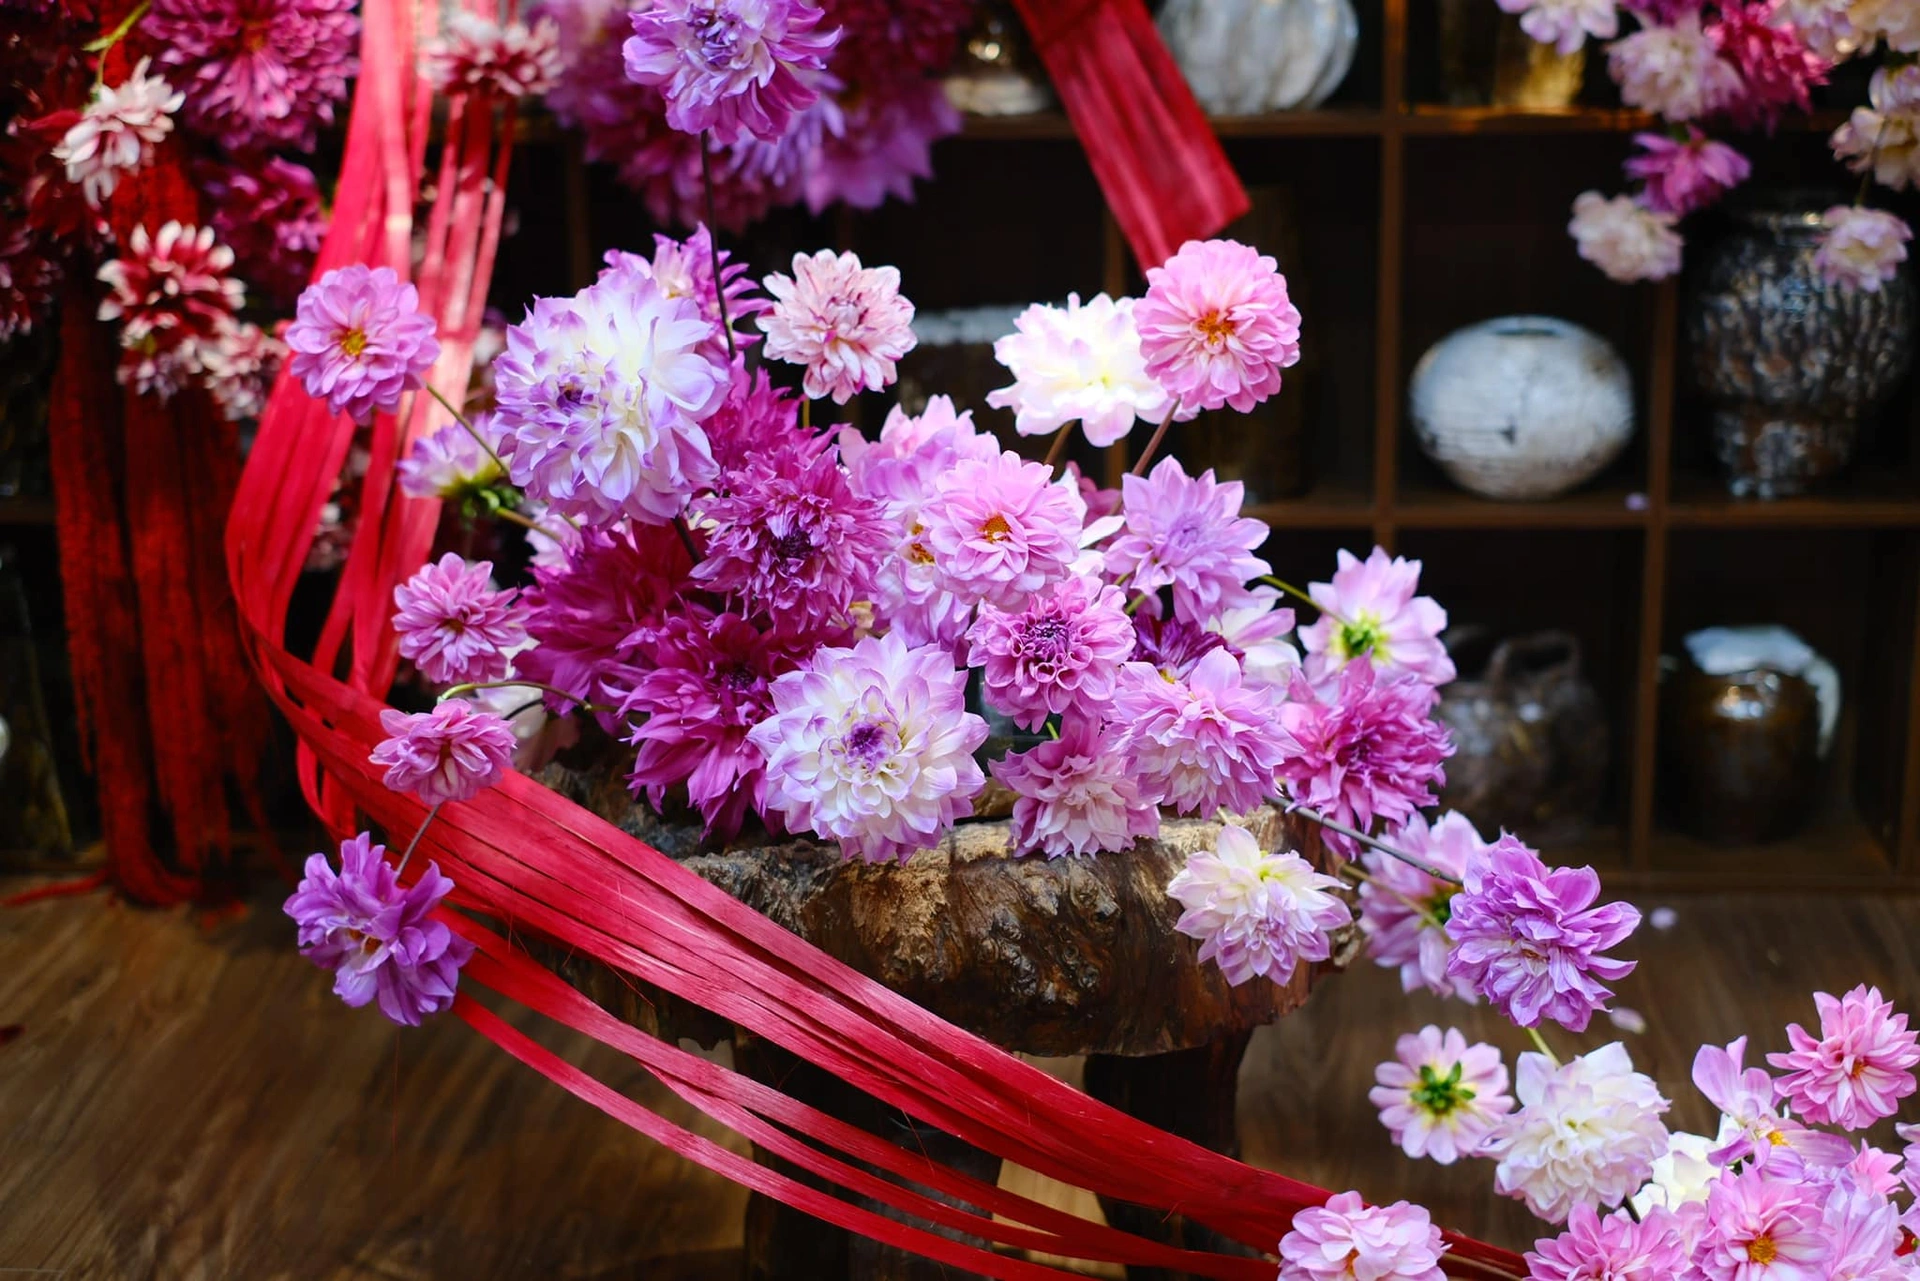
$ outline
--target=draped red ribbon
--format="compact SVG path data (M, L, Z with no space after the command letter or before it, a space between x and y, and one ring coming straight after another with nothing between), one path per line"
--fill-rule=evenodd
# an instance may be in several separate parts
M518 930L536 931L625 974L696 1003L829 1071L882 1102L1008 1160L1109 1197L1179 1213L1258 1249L1272 1252L1298 1208L1323 1203L1326 1192L1231 1160L1102 1105L834 960L674 862L530 779L514 774L469 802L445 804L421 838L416 860L436 859L458 884L454 899ZM848 1197L867 1197L985 1243L1246 1281L1272 1276L1271 1263L1176 1249L1072 1216L967 1177L623 1024L469 916L449 911L443 918L479 948L463 978L622 1051L696 1108L825 1182L821 1188L757 1164L669 1121L556 1056L464 994L453 1011L482 1035L578 1097L705 1167L830 1222L975 1273L1018 1280L1070 1275L883 1216ZM418 799L387 790L367 753L382 736L376 717L397 662L389 621L391 588L428 554L439 504L401 494L388 482L396 454L437 419L425 395L376 426L360 526L317 655L305 662L281 644L287 601L353 429L283 375L275 388L227 526L227 560L250 655L268 691L301 738L301 785L330 828L343 835L364 819L391 833L413 833L427 815ZM356 260L407 270L413 193L423 166L428 89L414 66L411 6L404 0L366 0L362 66L334 219L320 269ZM443 356L429 377L452 400L462 391L498 232L511 126L482 105L453 103L418 286L442 327ZM1455 1236L1449 1267L1461 1277L1518 1276L1513 1255ZM868 1171L866 1165L966 1203L957 1207Z

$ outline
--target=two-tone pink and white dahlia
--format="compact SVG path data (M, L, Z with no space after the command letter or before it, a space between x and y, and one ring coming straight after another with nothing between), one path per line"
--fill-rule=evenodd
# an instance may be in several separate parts
M1285 736L1278 727L1274 694L1265 687L1246 685L1239 661L1224 646L1208 651L1183 679L1173 679L1148 662L1131 662L1123 667L1113 704L1112 720L1125 729L1124 749L1144 792L1184 814L1210 815L1222 808L1239 814L1253 810L1273 794Z
M803 390L811 398L830 397L840 405L862 390L881 390L895 381L897 360L914 347L913 306L900 292L899 271L891 266L864 268L856 255L822 250L812 255L795 254L792 277L775 272L763 282L774 305L755 320L767 336L764 356L804 367Z
M116 375L120 383L166 398L193 382L204 370L206 349L231 325L245 298L244 286L228 274L233 265L233 251L217 243L212 229L167 222L151 237L144 225L135 228L120 256L100 266L98 277L110 290L98 307L98 319L120 321L119 336L123 354Z
M424 69L437 90L446 93L489 93L509 99L546 94L563 71L558 45L558 25L551 20L539 20L530 25L522 21L497 22L478 14L462 11L450 16L444 32L421 50Z
M1066 576L1079 555L1086 504L1070 479L1054 480L1051 469L1008 450L992 456L961 459L942 477L918 517L939 585L963 601L987 601L1009 610L1024 608L1027 598Z
M988 393L988 405L1015 410L1015 430L1022 435L1044 435L1078 420L1089 443L1104 448L1126 437L1138 419L1156 423L1168 410L1170 395L1147 370L1133 316L1133 299L1114 300L1102 293L1082 305L1077 294L1070 294L1065 307L1032 304L1015 321L1017 331L994 342L994 357L1014 375L1013 385Z
M1175 929L1202 942L1197 959L1215 962L1229 982L1238 985L1260 976L1285 985L1301 964L1327 960L1331 949L1331 933L1351 923L1351 912L1338 892L1345 888L1338 879L1319 873L1293 850L1263 851L1255 837L1243 827L1230 824L1221 827L1214 849L1194 852L1166 890L1184 909Z
M121 176L148 164L155 147L169 135L173 126L173 113L179 110L185 98L162 77L147 74L152 60L143 57L120 85L99 88L80 116L53 148L52 157L63 165L68 181L79 184L88 203L98 208L117 186Z

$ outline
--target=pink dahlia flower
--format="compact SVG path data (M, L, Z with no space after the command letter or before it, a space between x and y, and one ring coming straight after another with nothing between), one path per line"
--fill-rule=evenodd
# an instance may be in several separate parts
M473 953L473 945L431 916L454 886L431 861L412 886L402 888L382 846L364 831L340 846L340 870L336 873L323 853L313 853L306 862L303 878L282 908L297 925L300 952L318 966L335 972L334 992L351 1008L377 1002L382 1013L398 1025L418 1026L424 1017L444 1010L452 1004L460 970Z
M1175 929L1202 942L1197 960L1216 963L1230 983L1237 985L1259 976L1286 985L1302 962L1316 963L1330 957L1331 933L1351 923L1350 910L1337 893L1346 887L1338 879L1319 873L1294 851L1265 852L1247 829L1231 824L1221 827L1214 849L1193 852L1166 892L1184 907Z
M1896 1014L1877 988L1861 985L1837 999L1823 992L1814 996L1821 1023L1821 1036L1815 1039L1798 1024L1789 1025L1790 1053L1768 1055L1769 1063L1788 1074L1779 1081L1779 1091L1807 1121L1856 1131L1897 1113L1900 1100L1916 1092L1914 1066L1920 1063L1920 1038L1909 1028L1906 1014Z
M355 55L359 31L353 0L156 0L139 26L163 67L175 69L174 81L186 92L185 122L235 153L281 146L306 153L314 148L319 127L333 121L335 105L345 97L348 80L358 71Z
M962 114L949 102L941 79L927 77L910 81L894 81L881 90L854 90L834 102L838 125L820 129L816 144L798 167L794 179L810 211L817 215L836 202L857 209L876 209L888 199L913 200L915 179L931 179L933 143L961 132Z
M1269 531L1264 522L1239 516L1245 489L1240 481L1217 483L1212 469L1190 478L1176 459L1168 456L1143 477L1128 475L1122 482L1124 528L1109 544L1105 552L1106 570L1131 593L1154 592L1171 585L1176 616L1200 625L1224 609L1252 603L1245 583L1270 571L1269 564L1251 553L1264 542Z
M215 241L212 227L197 228L169 221L151 238L144 224L135 228L120 256L100 266L96 277L109 288L96 313L101 320L119 320L123 356L115 375L120 382L164 399L188 386L204 372L206 350L231 328L246 296L242 284L227 274L233 266L233 251Z
M1645 182L1642 198L1647 207L1658 213L1683 216L1712 204L1748 177L1752 166L1737 150L1708 138L1690 125L1686 142L1655 133L1640 133L1633 140L1645 152L1626 161L1626 173Z
M965 678L945 651L930 647L910 650L897 636L863 638L852 648L821 647L805 668L778 677L771 689L775 712L749 732L749 739L767 758L766 804L794 831L806 830L839 842L846 853L873 862L907 858L937 842L966 813L985 779L972 754L987 738L986 722L965 709Z
M437 562L429 562L393 591L397 611L392 622L399 635L399 654L413 662L428 681L445 684L494 681L508 676L512 653L527 643L526 612L512 589L496 590L490 585L491 561L469 563L450 551Z
M1508 1074L1496 1046L1468 1043L1460 1031L1428 1025L1418 1033L1398 1037L1394 1059L1378 1065L1369 1099L1380 1112L1382 1123L1409 1158L1430 1157L1441 1165L1480 1155L1513 1103L1508 1091Z
M1825 282L1847 289L1875 292L1898 275L1901 263L1907 260L1912 230L1902 219L1888 212L1854 206L1832 206L1823 217L1825 231L1815 255L1815 266Z
M1148 662L1126 663L1113 702L1112 720L1124 729L1124 745L1132 770L1146 794L1184 814L1210 815L1220 808L1243 814L1263 804L1273 792L1283 736L1277 727L1274 701L1270 691L1245 685L1239 662L1222 647L1205 654L1184 680L1170 680Z
M1213 410L1228 405L1243 413L1281 389L1281 370L1298 362L1301 316L1288 298L1286 282L1274 259L1234 240L1188 241L1164 265L1147 270L1148 290L1133 311L1147 370L1185 410Z
M1618 1206L1648 1180L1656 1160L1668 1152L1671 1138L1661 1119L1670 1105L1651 1078L1634 1070L1631 1059L1621 1044L1616 1041L1559 1065L1544 1054L1524 1053L1516 1060L1515 1093L1520 1107L1504 1120L1488 1151L1498 1159L1494 1183L1498 1193L1523 1200L1534 1214L1550 1223L1564 1223L1577 1205Z
M1540 1239L1526 1256L1529 1281L1671 1281L1686 1274L1689 1253L1674 1214L1664 1209L1653 1209L1638 1222L1624 1209L1602 1219L1590 1204L1575 1205L1567 1220L1567 1231L1557 1238Z
M1024 608L1027 598L1066 576L1078 555L1086 507L1071 481L1055 481L1048 466L1025 460L1011 450L992 457L962 459L944 476L918 516L940 585L963 600L989 602L1009 610Z
M1015 320L1016 332L994 342L994 357L1014 375L1013 385L988 393L987 404L1015 410L1015 430L1022 435L1045 435L1078 420L1089 443L1103 448L1127 437L1137 419L1157 423L1169 407L1169 394L1147 370L1130 299L1113 300L1103 293L1082 305L1077 294L1070 294L1065 308L1033 304Z
M778 141L793 116L817 100L828 57L841 35L837 28L821 28L823 9L799 0L656 0L651 7L631 14L633 34L622 47L626 76L635 83L659 89L666 100L666 119L673 128L689 134L708 132L728 145L744 137Z
M1809 48L1797 30L1776 20L1782 0L1720 0L1717 18L1707 29L1722 57L1737 70L1742 89L1724 106L1734 121L1742 129L1771 128L1789 107L1803 113L1811 110L1810 89L1827 81L1828 65Z
M830 446L812 445L763 456L721 480L725 491L700 502L701 525L708 531L705 556L692 572L695 581L708 589L741 602L744 614L766 613L778 627L795 632L833 631L847 627L853 602L869 600L881 560L892 551L892 535L884 514L855 496Z
M419 389L440 351L432 318L420 312L418 291L388 267L370 269L361 263L328 271L300 294L294 322L286 330L286 341L293 355L289 368L314 398L326 400L332 413L346 413L359 423L369 422L377 412L394 412L405 391Z
M1646 25L1609 46L1609 70L1626 104L1656 114L1673 123L1702 119L1724 107L1743 91L1738 71L1722 57L1712 37L1703 28L1698 10L1672 19L1671 25Z
M546 94L561 74L557 24L547 19L530 25L516 20L503 24L464 10L449 17L444 33L421 50L424 69L437 90L444 93L490 93L509 99Z
M118 185L120 177L149 163L155 147L173 130L172 114L179 110L184 98L161 77L148 75L151 58L142 58L125 81L116 86L98 88L82 114L52 150L53 158L64 166L67 180L80 185L89 204L99 207Z
M1624 195L1608 199L1593 190L1577 196L1569 229L1581 257L1597 266L1611 279L1621 283L1663 279L1679 271L1684 243L1674 228L1675 217L1651 209Z
M1379 966L1398 969L1404 992L1423 988L1441 996L1454 996L1472 1003L1478 999L1473 987L1458 983L1446 973L1451 944L1445 929L1459 885L1436 879L1398 859L1367 849L1361 856L1371 881L1360 885L1361 927L1367 938L1369 954ZM1429 823L1425 816L1415 812L1385 843L1456 877L1463 877L1469 860L1487 847L1469 819L1451 810Z
M1457 671L1439 638L1447 624L1447 612L1431 597L1415 596L1423 563L1390 556L1377 546L1364 563L1341 549L1332 583L1309 583L1308 592L1322 612L1316 622L1300 631L1308 677L1318 683L1345 667L1351 660L1364 654L1382 679L1409 676L1436 687L1453 679Z
M1690 1073L1695 1087L1723 1114L1717 1146L1707 1156L1716 1167L1746 1161L1757 1166L1770 1166L1785 1177L1799 1177L1809 1168L1838 1168L1850 1160L1853 1153L1843 1138L1808 1128L1799 1121L1785 1116L1776 1108L1776 1083L1763 1068L1743 1066L1748 1039L1740 1037L1723 1048L1706 1044L1698 1050Z
M1081 575L1071 575L1029 598L1023 610L1002 610L990 604L983 606L968 636L968 666L983 667L987 701L1022 727L1037 729L1049 716L1075 712L1096 719L1113 697L1120 669L1134 651L1134 629L1121 590Z
M1248 683L1264 685L1280 693L1290 686L1293 673L1301 667L1301 655L1286 638L1295 630L1296 616L1293 609L1276 605L1282 595L1277 589L1263 586L1247 590L1245 602L1224 607L1205 621L1205 631L1219 635L1228 648L1240 656Z
M1636 964L1600 955L1629 936L1641 921L1639 911L1625 902L1592 907L1601 885L1592 868L1546 868L1535 852L1504 832L1498 841L1468 861L1462 891L1453 898L1446 931L1454 946L1448 962L1448 977L1472 987L1505 1016L1522 1027L1537 1027L1545 1017L1579 1033L1613 994L1603 984L1624 978Z
M1711 1187L1701 1234L1694 1247L1693 1267L1705 1281L1827 1281L1831 1246L1824 1229L1822 1203L1804 1186L1772 1179L1766 1171L1758 1168L1720 1177Z
M1580 49L1589 35L1601 40L1610 39L1618 32L1618 17L1613 0L1497 0L1501 11L1520 16L1522 30L1536 42L1554 45L1562 55L1571 55Z
M749 806L757 812L766 811L766 757L747 737L753 727L773 714L772 681L799 665L801 648L766 634L738 615L672 619L654 649L654 666L639 674L619 710L635 722L630 742L639 748L628 786L637 794L644 790L658 811L669 787L685 784L689 801L701 811L708 835L725 841L738 834Z
M805 440L799 429L799 401L789 392L773 385L764 368L748 373L743 357L730 364L730 382L723 402L703 424L715 464L721 476L741 471L756 459L792 450Z
M1127 769L1118 729L1069 716L1059 738L990 762L992 775L1016 794L1011 821L1012 845L1016 856L1039 850L1049 858L1125 851L1138 839L1153 837L1159 830L1159 809L1144 796Z
M497 461L474 436L477 431L497 453L499 445L491 413L482 412L469 419L474 431L458 423L449 423L429 435L416 439L405 458L400 459L396 466L401 490L415 497L459 501L506 480Z
M437 704L431 712L410 714L387 708L381 712L381 725L389 737L376 746L368 759L387 769L383 781L390 790L410 793L432 806L449 801L465 801L498 782L510 766L517 741L510 726L499 715L477 710L467 701L456 698Z
M1318 690L1297 672L1289 697L1278 711L1277 772L1293 802L1365 832L1377 822L1395 828L1432 802L1432 790L1445 784L1444 761L1453 748L1445 730L1430 715L1438 693L1423 681L1407 678L1388 680L1376 675L1370 664L1354 663L1344 668L1337 682ZM1355 853L1346 837L1329 834L1327 840L1345 853Z
M1303 1209L1295 1214L1291 1229L1280 1241L1280 1281L1428 1281L1445 1281L1440 1259L1447 1248L1425 1209L1404 1201L1381 1207L1367 1207L1357 1191L1332 1196L1322 1207Z
M1132 616L1135 635L1134 661L1151 665L1168 682L1186 681L1202 658L1213 652L1225 650L1241 661L1241 655L1230 647L1221 634L1178 619L1151 617L1144 609ZM1247 679L1251 687L1270 691L1277 699L1285 690L1273 690L1270 682ZM1243 668L1243 678L1250 676Z
M901 295L899 271L891 266L865 268L856 255L822 250L813 255L795 254L792 277L776 273L765 278L765 288L775 301L771 309L755 319L767 336L766 357L804 366L803 390L810 399L830 396L840 405L862 390L881 390L895 381L897 360L914 347L912 304Z
M315 176L302 165L275 156L238 163L206 163L195 167L195 176L213 209L211 223L219 241L233 249L238 273L251 285L277 301L292 302L308 283L328 223Z

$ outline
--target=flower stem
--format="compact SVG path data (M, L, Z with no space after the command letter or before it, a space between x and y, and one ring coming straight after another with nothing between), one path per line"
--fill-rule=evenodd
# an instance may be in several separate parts
M1418 902L1387 883L1368 873L1357 865L1333 855L1335 876L1352 876L1356 881L1373 886L1377 890L1399 901L1428 925L1436 929L1444 929L1444 925L1430 908Z
M125 38L136 24L145 16L151 6L151 0L141 0L110 33L83 46L84 51L100 55L96 66L95 89L101 89L104 85L106 54Z
M802 395L800 415L801 421L801 428L803 432L811 432L811 397Z
M1292 805L1288 809L1329 830L1396 859L1439 881L1456 886L1462 884L1458 877L1416 857L1394 848L1376 839L1304 806Z
M1179 408L1179 401L1176 397L1145 447L1140 457L1131 470L1131 475L1143 477Z
M1125 613L1131 617L1147 600L1153 593L1143 590L1125 607Z
M523 514L508 508L500 507L495 510L493 514L502 519L542 535L558 543L563 541L559 535Z
M575 703L583 710L610 715L619 715L618 709L595 704L568 692L536 681L518 678L511 678L494 681L468 682L454 685L438 696L437 702L442 702L469 692L486 689L523 687L537 689L555 697Z
M1539 1053L1545 1056L1555 1067L1559 1067L1560 1061L1551 1049L1537 1027L1529 1027L1525 1029Z
M718 244L718 228L715 216L715 199L710 154L710 138L708 132L703 131L700 140L700 153L705 215L709 240L710 259L720 324L729 360L735 357L735 340L728 315Z
M491 445L460 410L435 388L428 384L426 389L433 398L440 403L480 446L504 475L508 471L507 466Z
M444 802L436 802L430 809L406 848L395 872L396 877L403 873L422 837Z
M1045 465L1051 470L1056 466L1060 457L1064 452L1070 433L1073 429L1074 423L1070 421L1061 427L1054 437L1045 460Z
M683 515L674 517L673 525L693 565L699 565L703 558L692 536L691 531Z
M1293 597L1344 626L1350 625L1345 620L1317 602L1307 593L1287 582L1271 575L1260 576L1256 581L1272 586Z

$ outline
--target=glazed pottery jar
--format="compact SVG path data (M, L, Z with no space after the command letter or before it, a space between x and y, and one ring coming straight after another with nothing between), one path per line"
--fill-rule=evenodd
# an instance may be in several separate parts
M1360 28L1350 0L1167 0L1158 16L1159 29L1198 100L1213 114L1238 115L1318 106L1338 88L1352 66Z
M1772 498L1798 494L1843 470L1853 454L1864 424L1886 401L1911 364L1914 340L1915 286L1906 271L1874 293L1826 284L1814 265L1826 199L1805 198L1737 211L1730 232L1706 250L1687 305L1693 383L1709 403L1712 446L1735 496Z
M1593 478L1620 454L1633 433L1635 418L1631 376L1623 360L1605 339L1568 321L1538 316L1513 316L1486 321L1455 332L1427 351L1414 370L1409 393L1411 425L1422 451L1457 484L1484 497L1509 500L1537 500L1557 496Z
M1609 730L1599 696L1582 674L1580 648L1574 637L1561 631L1547 631L1506 640L1495 647L1480 673L1445 685L1436 714L1453 738L1455 753L1448 761L1440 806L1464 813L1484 835L1504 829L1527 833L1529 840L1556 845L1576 841L1590 828L1601 800L1609 758ZM1471 642L1455 645L1456 663L1471 663L1484 649Z

